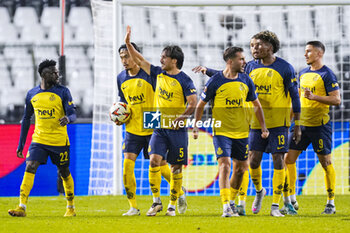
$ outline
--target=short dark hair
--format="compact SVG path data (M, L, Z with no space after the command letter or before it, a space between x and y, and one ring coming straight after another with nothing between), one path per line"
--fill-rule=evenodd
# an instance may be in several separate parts
M44 69L49 67L56 66L56 61L52 60L49 60L47 59L43 61L39 64L38 69L38 71L41 77L41 75Z
M122 52L120 51L124 49L127 50L127 48L126 44L123 44L119 47L118 52L118 53ZM136 50L139 52L141 52L138 46L133 42L131 42L132 45L135 49Z
M231 59L235 58L238 52L242 52L244 51L243 48L232 46L234 47L229 47L224 51L223 58L226 63L229 59Z
M279 51L280 47L280 42L276 34L273 32L266 30L258 33L253 36L252 39L259 39L269 43L273 46L273 53L275 53Z
M170 57L172 59L176 59L177 61L176 65L178 69L181 69L183 65L184 59L184 54L182 50L179 46L175 45L169 45L164 48L163 51L167 57Z
M310 45L317 48L321 49L323 52L324 54L325 50L325 47L323 43L319 41L310 41L305 45Z

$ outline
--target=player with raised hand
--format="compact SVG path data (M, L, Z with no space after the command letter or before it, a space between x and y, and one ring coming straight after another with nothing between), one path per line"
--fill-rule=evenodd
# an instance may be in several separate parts
M300 140L301 134L299 122L300 116L300 102L295 74L293 67L288 62L274 55L280 49L280 43L275 33L268 31L262 31L252 37L250 43L250 49L254 59L246 64L245 72L251 77L255 85L258 98L261 103L264 113L266 125L269 130L270 134L267 139L262 138L260 134L260 125L255 116L253 116L249 138L249 155L250 171L251 177L256 189L256 196L253 203L252 208L253 213L258 214L261 208L263 198L267 192L262 186L262 171L260 165L264 151L272 154L274 170L273 179L273 197L270 215L277 217L283 217L279 210L279 204L285 179L284 155L288 150L288 128L291 122L290 115L290 109L293 108L294 118L296 123L293 138L297 144ZM294 208L290 205L289 214L296 214Z
M136 196L136 181L134 172L135 162L142 149L143 153L145 159L149 159L148 148L153 129L143 129L143 109L153 108L155 86L156 84L155 79L153 79L131 59L127 46L124 44L119 47L118 51L121 61L125 69L117 76L118 94L119 92L120 101L128 104L131 109L132 113L129 120L125 123L126 131L126 135L123 144L124 161L123 164L123 181L130 208L123 216L129 216L140 215L140 211L137 207ZM170 183L170 169L166 161L162 159L160 167L162 176ZM141 52L135 43L131 43L133 47L136 51ZM116 125L122 125L123 123L116 121ZM184 197L182 188L179 194ZM183 198L184 205L187 205L186 200Z
M30 120L33 114L35 114L35 128L31 143L26 158L26 166L24 175L20 189L20 205L15 209L11 209L7 212L12 216L21 217L25 217L28 197L33 186L35 174L39 165L46 164L49 155L51 160L58 168L63 181L63 185L67 201L67 209L64 216L69 217L76 216L74 205L74 183L69 168L70 157L69 142L66 125L76 120L75 106L73 103L69 89L58 84L59 78L55 60L45 60L39 64L38 71L41 77L41 84L28 91L25 102L25 110L21 125L20 141L17 150L17 157L24 159L23 150L30 125Z
M157 81L155 93L155 97L154 106L161 115L163 120L161 124L160 128L155 129L150 140L149 150L150 158L149 179L151 188L153 195L153 203L147 214L149 216L154 216L163 209L160 197L160 183L161 179L160 164L163 159L166 159L171 166L170 201L166 215L171 216L175 216L175 207L182 185L182 166L187 164L188 134L187 136L186 120L193 112L195 108L197 100L196 95L196 90L190 77L181 71L184 59L183 53L180 47L176 46L166 46L162 52L160 61L162 67L157 67L152 65L139 53L133 47L130 41L131 28L128 26L125 38L125 42L131 57L144 71ZM187 210L178 208L178 213L183 213ZM179 205L181 199L179 196Z
M290 175L290 182L291 194L290 196L293 206L298 207L295 194L296 170L296 161L301 152L307 148L311 142L314 150L317 155L325 173L325 182L327 194L327 203L323 214L335 214L336 211L334 202L335 182L335 171L331 160L332 138L332 131L329 113L329 105L339 106L341 101L338 82L336 77L332 70L323 64L323 56L325 52L325 47L321 41L310 41L306 44L305 51L305 57L308 67L302 70L299 75L300 82L301 102L301 115L300 124L302 127L302 136L299 143L292 141L290 142L289 151L285 159L286 164Z
M227 67L221 72L217 72L207 83L201 96L201 99L197 105L195 113L195 125L193 131L194 138L198 139L198 130L197 123L201 120L204 108L207 102L213 100L213 112L212 117L217 121L221 121L221 126L213 128L214 135L213 141L219 166L219 178L220 194L223 206L223 212L222 217L226 217L239 216L234 203L230 206L230 195L237 196L245 172L248 168L248 159L249 111L246 107L246 102L251 101L254 107L256 116L261 126L261 138L267 138L269 133L265 125L263 112L259 101L256 96L254 84L248 75L243 73L245 62L242 48L236 47L229 47L224 52L223 57ZM233 174L230 181L231 157L235 164Z

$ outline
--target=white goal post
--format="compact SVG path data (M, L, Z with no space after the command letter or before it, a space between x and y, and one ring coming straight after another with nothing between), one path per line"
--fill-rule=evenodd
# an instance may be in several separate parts
M196 65L203 65L217 69L222 69L221 55L224 47L231 44L243 47L249 61L249 38L260 30L268 29L277 33L281 40L282 48L278 55L290 62L295 68L297 72L306 65L303 59L303 49L307 40L318 39L326 43L325 63L336 71L341 87L350 86L350 78L343 58L350 52L350 2L345 0L286 0L282 1L272 0L178 0L174 1L158 0L116 0L112 2L97 0L91 0L94 23L95 41L95 57L93 131L89 187L89 195L123 194L122 168L123 156L121 150L124 127L116 127L108 119L108 109L111 104L119 99L117 94L116 77L123 69L117 52L124 39L126 25L132 25L132 38L142 49L142 54L154 64L158 65L162 46L169 44L178 44L183 48L185 55L184 71L191 76L200 94L206 80L204 76L191 73L190 68ZM212 152L210 132L203 132L203 140L190 148L192 162L196 166L185 168L184 183L194 195L218 195L216 164L212 157ZM334 121L333 152L336 156L335 165L338 170L337 188L336 193L349 193L349 112L346 108L350 98L345 100L344 96L350 95L350 90L341 88L343 106L339 108L331 108L331 114ZM309 149L297 164L300 170L297 187L300 193L307 194L325 193L323 185L323 177L318 177L322 172L317 164L317 156ZM148 184L147 171L148 163L139 158L135 168L137 183L137 194L151 194ZM270 158L264 157L263 183L271 186L272 181L270 177L273 171ZM254 191L250 183L248 194L252 195ZM167 189L163 188L161 194L167 194ZM332 23L333 17L338 24ZM278 24L278 19L284 23Z

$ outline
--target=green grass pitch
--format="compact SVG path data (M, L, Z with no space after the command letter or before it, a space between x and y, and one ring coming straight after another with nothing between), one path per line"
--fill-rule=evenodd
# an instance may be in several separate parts
M268 215L272 198L269 196L265 198L261 212L257 215L252 214L250 209L254 196L247 197L247 217L222 218L222 205L218 196L193 196L187 197L189 207L185 215L179 215L172 217L165 216L166 209L168 202L168 197L162 196L164 210L155 217L147 217L145 214L152 202L152 196L138 196L138 204L141 211L141 216L123 217L122 213L126 212L129 207L125 196L78 196L75 201L77 216L72 218L63 218L66 203L63 196L47 197L30 197L28 205L27 217L21 218L8 216L7 210L15 207L18 203L18 198L0 197L0 232L13 233L25 233L78 232L88 233L93 232L140 232L147 233L152 232L165 233L194 232L198 233L207 232L237 232L241 233L250 232L272 232L276 233L299 232L307 233L312 232L350 232L350 195L337 195L336 200L337 214L329 216L321 215L326 201L326 196L298 196L299 208L298 216L287 216L283 218L275 218Z

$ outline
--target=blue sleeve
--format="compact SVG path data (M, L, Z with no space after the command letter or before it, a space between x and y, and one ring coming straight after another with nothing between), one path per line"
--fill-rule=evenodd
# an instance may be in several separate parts
M217 83L213 80L217 77L216 76L215 74L214 76L210 78L206 84L202 93L201 94L201 98L204 102L208 102L214 98L216 94L216 88L217 90L215 83Z
M151 65L150 72L150 76L152 79L156 79L158 74L162 73L164 71L161 69L162 68L157 66Z
M30 100L31 100L31 97L28 92L26 99L25 104L24 114L21 123L21 129L19 142L18 147L17 149L21 151L23 150L26 140L27 136L30 126L30 121L32 116L34 112L34 110Z
M210 77L211 77L217 73L221 71L217 70L206 67L207 68L206 75Z
M189 96L197 93L196 89L193 83L193 82L190 77L187 76L183 85L183 88L184 96Z
M284 79L285 94L287 95L289 91L292 101L292 105L293 111L295 113L300 113L301 109L300 97L299 96L298 85L295 72L293 67L289 64L289 65L287 68L283 77Z
M247 80L248 80L247 83L249 90L247 96L246 101L253 101L257 99L256 90L255 91L255 86L251 78L248 75Z
M119 77L118 75L117 81L118 93L119 97L119 101L122 102L127 103L125 99L125 97L121 89L121 82L119 78Z
M339 90L339 85L336 77L334 73L330 71L330 72L327 73L323 78L324 83L327 94L328 96L328 93L337 90Z
M298 88L298 84L295 79L291 86L290 84L289 92L292 100L292 104L293 112L296 113L300 113L301 111L301 106L299 94Z
M69 121L69 123L74 122L76 119L76 107L74 103L73 102L71 94L68 88L66 88L65 94L63 100L63 106L65 111L65 115L68 117Z

